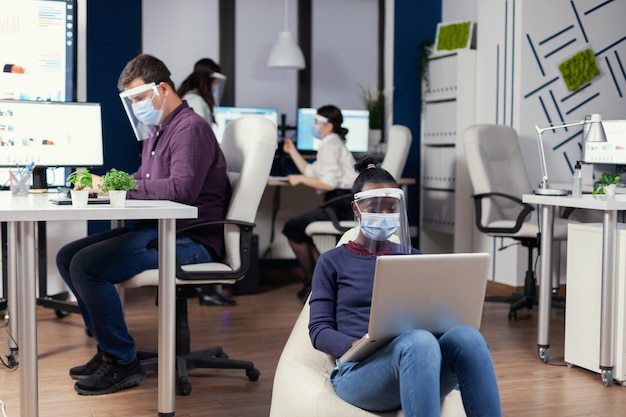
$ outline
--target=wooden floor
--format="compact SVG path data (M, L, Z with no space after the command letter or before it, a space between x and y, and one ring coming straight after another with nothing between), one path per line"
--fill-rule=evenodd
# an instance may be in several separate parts
M201 307L195 302L190 302L190 316L193 348L221 344L230 357L253 360L262 374L257 382L249 382L242 371L197 370L192 372L191 382L193 386L191 396L176 396L176 416L249 417L268 417L274 372L282 347L302 306L295 295L300 286L294 271L273 271L265 276L260 294L237 296L238 305L232 308ZM552 311L551 360L547 365L538 359L536 352L536 308L528 315L523 311L514 323L507 320L508 305L486 302L482 330L492 350L498 379L504 416L622 416L626 414L626 390L618 385L605 388L597 374L577 368L568 368L563 361L564 311ZM58 319L54 311L38 307L39 374L39 413L41 417L132 416L157 416L157 376L152 374L138 387L110 395L94 397L79 396L75 392L67 371L70 367L87 361L95 352L95 341L86 336L80 317L74 314ZM154 293L150 288L127 291L127 314L129 327L140 347L156 347L157 340L156 309L154 305ZM0 372L0 398L5 404L8 417L19 417L19 373L2 368ZM2 331L0 353L6 354L6 332ZM284 417L298 417L295 409L293 415Z

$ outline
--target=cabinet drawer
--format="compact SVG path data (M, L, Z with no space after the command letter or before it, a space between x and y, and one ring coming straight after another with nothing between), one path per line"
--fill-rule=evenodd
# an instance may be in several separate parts
M423 194L422 225L423 229L448 233L453 233L454 229L454 192L445 190L436 190L424 189Z
M425 146L423 158L424 167L422 181L422 185L427 188L436 188L440 189L453 190L455 186L455 148L451 146Z
M434 100L443 100L456 98L457 94L458 75L457 71L458 61L458 56L455 54L451 55L438 57L430 59L428 72L429 78L429 84L425 98L427 101Z
M444 101L440 102L429 103L425 106L424 113L424 118L422 126L422 136L424 144L454 144L456 141L456 125L457 105L456 101Z

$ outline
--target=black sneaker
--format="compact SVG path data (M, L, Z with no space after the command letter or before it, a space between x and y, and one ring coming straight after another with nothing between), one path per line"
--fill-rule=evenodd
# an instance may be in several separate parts
M135 386L145 378L146 374L142 367L141 362L137 359L129 365L122 365L111 362L108 358L103 357L101 364L93 374L86 378L78 380L75 385L75 390L82 395L100 395L113 393L117 391Z
M305 304L311 292L311 286L306 284L305 284L303 288L297 293L297 297Z
M80 380L88 377L92 375L98 368L103 361L101 352L99 350L94 357L88 362L84 365L77 366L70 369L69 374L72 379L76 380Z

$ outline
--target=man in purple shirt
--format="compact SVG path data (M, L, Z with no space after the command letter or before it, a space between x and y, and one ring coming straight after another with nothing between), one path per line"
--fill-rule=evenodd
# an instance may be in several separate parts
M136 189L128 192L128 198L171 200L198 207L198 219L177 221L178 228L194 223L224 219L231 194L225 159L209 124L178 97L168 69L163 62L149 55L140 55L128 63L120 76L118 84L121 97L137 138L144 141L140 167L133 175L137 181ZM68 244L61 249L57 256L57 265L63 278L76 297L87 329L98 342L97 353L88 363L70 369L70 376L76 380L75 389L81 395L99 395L111 393L137 385L146 375L135 353L135 344L126 326L120 300L114 284L127 280L142 271L158 267L158 251L148 244L159 235L155 222L141 221L130 227L120 228L87 237ZM223 228L215 227L177 237L176 245L177 257L182 264L209 262L223 256Z

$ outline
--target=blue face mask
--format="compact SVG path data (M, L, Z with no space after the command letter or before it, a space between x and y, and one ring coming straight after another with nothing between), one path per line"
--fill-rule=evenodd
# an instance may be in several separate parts
M399 218L400 217L399 213L369 213L365 212L361 213L360 228L361 232L368 238L373 240L380 241L388 240L400 226Z
M152 103L152 99L148 99L137 102L131 104L133 115L141 122L147 125L157 125L161 118L163 113L163 109L155 109Z
M320 128L318 124L316 123L314 123L311 128L312 133L314 138L318 139L322 139L322 133L320 132Z

